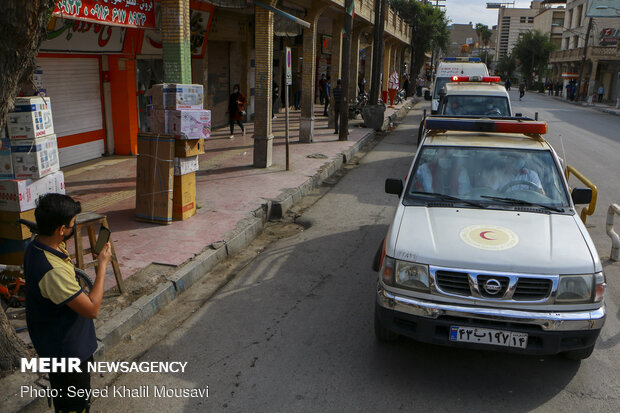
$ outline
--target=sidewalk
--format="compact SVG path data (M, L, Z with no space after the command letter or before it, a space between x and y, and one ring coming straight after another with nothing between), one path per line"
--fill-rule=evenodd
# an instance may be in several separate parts
M247 123L245 137L235 130L235 138L230 141L228 127L215 130L205 145L206 153L200 156L200 167L196 184L198 209L195 216L185 221L176 221L169 225L150 224L134 220L135 205L136 157L112 156L64 168L67 194L82 202L82 210L106 214L124 279L128 279L130 292L121 296L114 292L115 281L112 271L108 269L104 304L96 323L99 347L94 357L102 357L106 347L114 346L129 332L152 316L205 274L219 262L243 249L259 234L269 217L284 214L294 203L335 172L357 152L363 144L376 136L373 130L361 127L361 119L349 121L349 141L340 142L322 115L322 107L316 105L315 143L299 144L299 111L291 111L290 156L291 171L285 171L284 114L279 114L274 123L273 167L263 169L253 168L253 123ZM19 386L36 377L17 373L0 380L0 405L4 406L3 411L17 411L32 403L41 403L41 399L19 398ZM386 109L384 126L392 119L404 116L417 101L413 98L393 109ZM16 327L25 325L23 310L16 309L16 318L10 321ZM19 336L29 343L28 331L21 331ZM130 285L132 276L138 281L138 288Z
M589 104L583 101L571 101L567 99L563 96L552 96L555 100L560 100L566 103L588 107L596 110L601 112L608 113L614 115L620 116L620 109L615 108L615 104L609 104L594 102L593 104ZM549 96L549 95L545 93L545 96Z

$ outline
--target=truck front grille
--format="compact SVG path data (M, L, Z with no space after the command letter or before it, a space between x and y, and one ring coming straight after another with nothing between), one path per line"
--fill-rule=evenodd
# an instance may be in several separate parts
M552 283L550 279L526 278L522 277L518 280L513 297L514 300L538 300L546 298L551 293Z
M436 272L436 281L439 288L445 292L455 294L467 296L471 295L468 276L467 273L453 272L440 270Z

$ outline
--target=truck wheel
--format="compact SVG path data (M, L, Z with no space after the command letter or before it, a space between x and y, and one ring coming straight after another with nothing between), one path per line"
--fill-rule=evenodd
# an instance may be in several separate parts
M586 348L575 350L567 351L562 353L565 358L572 360L582 360L587 358L592 354L594 349L594 345L591 346Z
M384 326L381 321L378 315L378 311L375 311L374 328L376 338L378 341L387 342L393 341L397 339L399 335L391 331Z

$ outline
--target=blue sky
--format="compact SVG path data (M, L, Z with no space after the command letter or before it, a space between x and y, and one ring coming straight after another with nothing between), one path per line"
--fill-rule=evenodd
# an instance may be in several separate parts
M486 9L487 2L492 3L501 2L498 0L446 0L442 3L446 5L446 12L448 17L453 23L466 24L471 21L474 25L479 22L488 25L490 29L493 25L497 25L498 9ZM531 1L515 0L515 7L522 8L529 8Z

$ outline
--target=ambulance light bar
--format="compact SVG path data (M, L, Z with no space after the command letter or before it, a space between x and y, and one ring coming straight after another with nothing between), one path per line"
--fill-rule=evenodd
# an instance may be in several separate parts
M425 122L425 128L429 130L442 130L457 131L480 132L512 133L523 134L535 134L539 135L547 133L547 123L543 121L500 120L476 119L442 118L438 118L428 117Z
M465 62L481 62L481 58L475 57L468 57L470 58L464 57L446 57L442 61L449 62L454 62L458 61Z
M456 75L451 77L452 82L484 82L499 83L502 79L498 76L456 76Z

